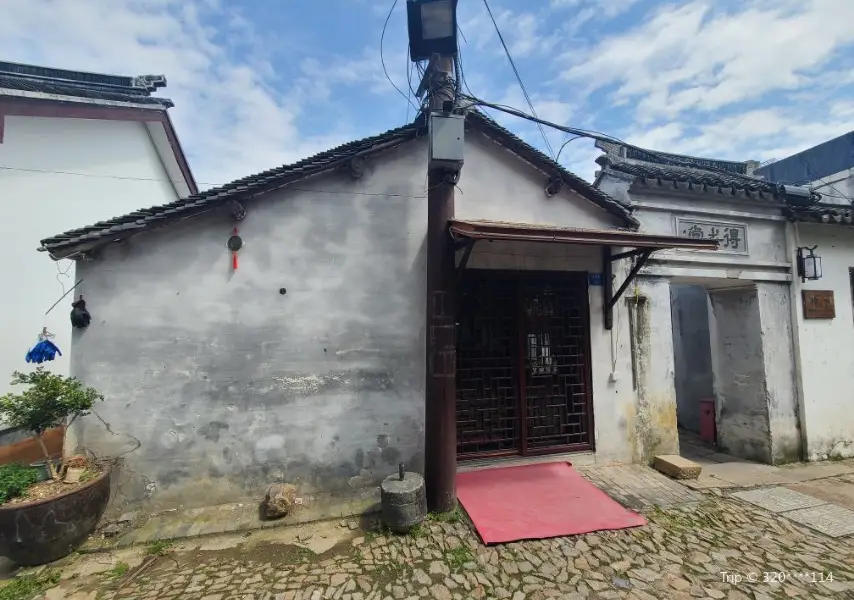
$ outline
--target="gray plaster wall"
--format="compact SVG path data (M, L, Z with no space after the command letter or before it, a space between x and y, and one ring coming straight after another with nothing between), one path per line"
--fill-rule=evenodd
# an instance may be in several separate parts
M260 498L266 485L277 480L295 483L307 504L325 495L346 498L370 489L404 460L411 471L423 469L423 437L426 204L424 182L426 147L420 140L372 159L359 182L343 172L322 176L247 202L248 217L238 225L246 246L239 253L239 269L234 273L225 243L234 225L227 213L207 216L108 247L92 262L78 263L81 288L94 319L88 329L74 334L71 372L107 396L99 411L114 435L94 416L75 422L70 441L110 456L129 450L117 494L120 508L146 501L146 509L189 507Z
M714 394L709 324L708 295L705 288L701 286L671 284L671 310L673 329L674 364L677 407L677 420L680 427L696 433L700 431L700 400L704 398L712 398Z
M763 356L767 386L767 397L771 443L771 463L776 464L793 462L802 460L802 442L794 366L794 351L789 287L785 284L757 283L757 291L761 320L760 324L764 350Z
M707 288L733 285L748 285L755 281L789 282L791 278L791 267L786 240L786 219L780 213L780 204L714 192L704 193L700 187L694 186L690 189L683 183L678 184L635 181L631 184L622 176L607 173L598 180L599 187L610 194L628 198L643 232L677 235L677 217L715 223L725 223L745 226L748 253L730 252L724 249L713 251L669 250L656 252L641 274L671 277L677 279L705 279Z
M716 394L717 426L718 445L724 450L736 456L761 462L772 462L769 419L768 396L759 301L756 287L743 289L710 292L711 302L716 330L714 389Z
M651 463L656 455L667 454L678 454L677 412L671 307L670 281L666 278L650 277L638 277L636 289L627 300L632 311L634 324L634 343L636 354L637 405L633 421L634 440L634 462Z

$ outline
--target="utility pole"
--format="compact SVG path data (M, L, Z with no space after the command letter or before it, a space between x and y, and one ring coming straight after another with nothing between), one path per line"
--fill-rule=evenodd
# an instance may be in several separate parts
M427 304L426 327L427 360L425 422L425 482L428 510L435 512L447 512L456 508L456 362L455 253L449 233L449 220L454 216L454 193L457 173L443 168L428 168L427 279ZM454 102L454 55L437 55L432 59L425 75L430 112L442 112L448 109L447 102Z

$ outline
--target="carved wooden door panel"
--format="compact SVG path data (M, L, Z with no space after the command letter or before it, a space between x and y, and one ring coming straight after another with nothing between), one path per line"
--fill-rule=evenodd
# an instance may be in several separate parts
M560 451L590 449L592 445L592 408L590 384L590 364L587 283L584 274L568 273L527 279L522 282L522 329L525 341L523 402L525 407L522 433L524 455Z
M592 448L593 419L590 380L590 357L587 290L587 279L584 273L514 273L472 270L465 273L458 297L457 369L457 451L460 458L514 455L530 455Z

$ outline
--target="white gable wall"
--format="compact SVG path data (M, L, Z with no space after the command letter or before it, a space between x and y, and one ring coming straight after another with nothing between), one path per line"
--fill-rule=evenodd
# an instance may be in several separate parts
M820 280L803 282L796 280L797 296L798 341L803 399L803 416L808 458L812 460L835 459L854 456L854 390L851 385L851 378L854 371L854 318L850 272L854 265L854 234L849 227L835 225L801 224L797 226L798 246L817 246L816 254L821 256L823 275ZM834 294L835 319L804 319L801 290L832 290Z
M52 262L45 254L37 252L40 239L74 227L81 227L144 207L172 202L178 198L144 124L136 122L7 116L0 151L0 168L0 195L4 216L0 223L0 236L5 246L0 276L5 283L0 300L0 330L4 334L0 351L0 394L8 392L11 371L30 369L23 359L44 325L56 335L55 341L65 355L45 365L54 372L67 374L71 329L69 318L72 295L67 296L46 318L43 313L64 293L58 278L57 266L68 275L59 277L68 290L75 280L75 267L70 261Z
M455 198L455 217L461 219L507 221L568 227L608 229L625 225L609 213L565 187L556 196L548 197L545 192L548 176L483 135L475 132L467 132L464 164Z
M482 135L467 132L465 163L455 198L455 216L460 219L505 221L566 227L608 229L625 225L615 217L566 188L552 198L544 193L548 176ZM603 289L601 285L589 286L592 381L595 427L596 461L627 461L643 459L644 418L639 416L632 384L628 310L623 300L614 309L614 329L610 332L603 327ZM500 269L509 270L602 272L602 247L519 242L484 242L477 242L468 264L467 269ZM624 279L625 273L616 267L618 284Z

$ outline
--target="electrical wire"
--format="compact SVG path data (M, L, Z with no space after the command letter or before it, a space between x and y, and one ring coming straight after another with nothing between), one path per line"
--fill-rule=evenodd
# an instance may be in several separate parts
M68 265L64 271L59 267L59 261L55 262L57 272L56 277L57 282L59 283L62 289L63 297L66 293L66 289L65 284L61 279L61 277L70 278L69 272L74 265L74 261L69 261Z
M822 187L828 187L839 195L837 196L831 195L826 193L822 194L828 197L832 197L846 200L850 203L854 203L854 199L853 199L842 192L837 188L832 183L823 183ZM817 178L814 170L812 169L803 155L801 155L798 160L804 168L808 176L814 180L812 181L819 181L822 179L818 177Z
M417 111L418 107L411 101L410 97L399 88L390 77L384 60L384 51L383 47L384 43L384 39L390 19L399 0L394 0L383 25L380 41L380 57L383 70L386 78L398 93L406 99L409 105Z
M652 156L669 164L695 169L697 165L674 156L642 148L626 142L616 137L599 132L564 126L530 115L512 107L500 104L488 102L471 95L461 95L464 99L469 100L473 106L484 106L561 131L575 136L588 138L618 145ZM709 166L704 166L703 170L716 173L730 177L740 177L753 180L749 176L736 174Z
M555 159L555 162L559 162L560 157L562 152L567 145L571 142L575 140L580 139L585 136L575 135L577 136L571 137L563 142L559 150Z
M462 57L462 53L458 45L458 49L456 62L459 68L459 77L461 81L461 85L465 87L465 89L470 96L474 96L467 82L465 77L464 66ZM458 27L458 33L465 39L462 29Z
M91 178L130 181L155 182L168 182L172 180L167 179L136 177L122 176L102 175L65 171L59 171L3 166L0 166L0 170L57 175L76 176ZM346 194L364 196L394 197L409 198L426 198L426 196L415 196L407 194L377 193L369 193L365 192L303 188L290 186L286 186L287 189L295 191L310 192L332 194ZM221 187L235 182L222 183L202 182L196 182L202 185L208 185L214 187Z
M482 0L485 6L502 46L511 66L524 97L531 111L532 115L537 116L536 111L529 95L525 87L518 69L501 32L487 0ZM542 124L537 123L538 128L543 138L545 144L553 158L555 158L555 153L547 137Z
M408 88L412 93L412 67L407 58L407 63L406 67ZM405 122L409 123L410 119L409 114L411 105L407 103L406 118ZM413 91L413 97L415 94Z
M465 72L464 64L462 56L462 52L458 44L457 62L459 66L459 77L463 86L470 97L474 97L474 94L468 84ZM481 112L494 122L495 120L491 114L486 111L484 107L481 107ZM462 29L458 25L458 32L467 45L468 42ZM460 97L466 97L461 94Z

